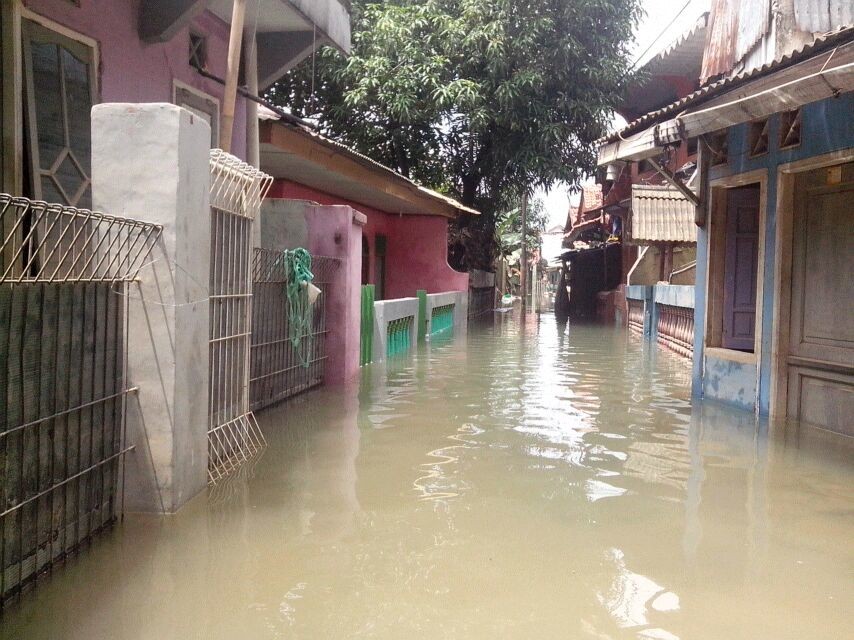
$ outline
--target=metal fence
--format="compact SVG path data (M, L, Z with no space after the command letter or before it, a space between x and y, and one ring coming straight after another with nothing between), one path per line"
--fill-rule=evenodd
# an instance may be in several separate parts
M210 270L209 294L210 304L210 375L209 386L208 477L210 483L216 483L258 453L266 442L250 408L249 396L250 344L252 329L252 227L263 199L272 182L272 178L229 154L217 149L211 151L210 163L211 171L210 203L211 207Z
M0 392L0 607L103 528L113 522L120 510L120 471L123 457L132 447L125 447L124 426L127 395L136 389L128 387L125 367L127 287L144 265L161 232L159 225L0 194Z
M284 399L321 384L325 374L327 329L326 306L334 272L341 266L337 258L317 256L312 257L311 270L314 276L313 284L322 291L312 306L310 326L302 327L292 324L286 290L289 279L288 266L281 252L255 248L253 263L253 308L250 379L250 408L254 411L274 404Z

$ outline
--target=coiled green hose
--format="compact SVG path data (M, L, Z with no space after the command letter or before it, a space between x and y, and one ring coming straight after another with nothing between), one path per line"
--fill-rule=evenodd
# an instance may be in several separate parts
M311 270L312 262L311 254L305 248L299 248L292 250L286 250L282 252L281 260L283 261L287 276L285 286L285 292L288 305L288 338L297 354L303 367L309 367L311 348L299 349L304 339L310 348L312 337L312 305L309 301L308 289L307 285L313 281L314 275Z

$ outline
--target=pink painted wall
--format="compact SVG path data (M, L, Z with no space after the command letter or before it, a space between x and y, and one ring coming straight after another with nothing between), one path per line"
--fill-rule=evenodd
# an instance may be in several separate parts
M67 0L24 0L23 4L30 10L98 42L100 61L98 76L98 86L101 102L173 102L173 78L218 99L222 104L223 86L205 78L189 65L189 27L181 30L169 42L148 44L140 41L138 34L140 0L80 0L79 8ZM211 13L205 12L193 21L192 27L207 36L207 50L208 70L221 78L225 76L228 45L229 26ZM245 99L238 97L236 108L232 153L244 159L246 148L246 130Z
M368 241L371 256L368 276L370 282L376 283L374 254L376 235L385 235L387 239L386 250L386 299L412 297L418 289L425 289L429 294L450 291L468 291L468 274L455 271L447 264L447 219L441 216L429 215L403 215L393 214L322 192L298 183L277 179L267 197L313 201L325 205L347 205L364 214L368 220L362 232Z
M345 383L357 377L359 372L361 308L360 303L361 290L358 285L361 271L361 245L364 216L348 206L310 206L304 213L308 229L308 249L313 254L338 258L342 262L334 275L326 305L328 334L326 352L328 356L325 371L325 384Z

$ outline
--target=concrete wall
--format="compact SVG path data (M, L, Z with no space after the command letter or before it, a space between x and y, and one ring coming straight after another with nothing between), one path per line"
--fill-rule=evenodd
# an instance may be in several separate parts
M173 80L178 80L213 97L222 102L223 86L200 75L189 63L189 34L191 28L207 36L207 66L209 71L221 78L225 78L229 31L229 26L207 10L194 19L189 27L182 29L168 42L151 44L140 41L137 31L141 0L79 0L79 7L67 0L23 0L26 8L67 28L97 41L99 51L98 86L101 102L173 102ZM245 159L246 147L245 99L238 96L235 113L233 154Z
M138 395L128 398L127 435L135 450L127 456L126 508L130 511L173 512L206 487L208 458L207 431L208 426L210 221L209 191L210 187L209 151L210 129L204 121L171 104L101 104L92 111L93 206L114 215L161 223L163 232L150 257L150 263L139 272L140 282L128 285L128 383L139 386Z
M362 213L368 218L363 232L371 255L368 267L368 283L377 283L375 253L377 235L386 236L385 299L391 299L414 296L417 290L422 289L435 293L452 290L463 291L468 289L468 274L455 271L447 264L447 246L448 220L442 216L426 215L398 215L360 204L295 183L283 180L276 180L268 197L307 201L327 205L348 205Z
M749 125L739 125L728 129L729 163L711 169L710 180L761 170L767 171L766 218L765 228L760 230L765 244L764 263L760 265L760 275L764 283L760 305L762 315L760 365L749 371L743 366L725 370L706 364L704 352L705 338L703 331L707 305L706 281L708 272L709 240L707 228L698 229L697 266L696 281L697 285L693 377L693 394L698 397L706 395L707 389L715 388L711 381L704 380L707 371L725 376L734 375L739 379L734 385L716 384L716 398L741 407L742 375L752 375L755 398L751 408L766 416L770 407L771 375L771 351L773 332L773 313L775 302L774 261L778 250L776 246L779 165L854 147L854 93L850 92L839 97L820 101L802 107L801 144L796 147L781 150L778 146L780 122L779 114L770 119L771 151L757 157L751 157L749 151Z
M410 350L415 349L417 344L417 328L419 303L417 298L402 298L374 302L375 317L374 321L373 354L373 363L385 361L387 352L387 328L389 323L402 318L413 317Z
M454 305L454 320L453 327L454 335L459 336L467 332L468 322L468 292L452 291L436 294L427 294L426 317L426 333L428 340L432 329L431 325L432 311L435 308L450 305Z
M348 206L324 206L305 201L269 199L263 202L259 230L259 247L278 251L300 247L307 248L312 254L337 258L340 262L331 284L331 291L327 301L327 361L325 380L326 384L340 384L356 378L359 373L359 353L361 312L360 305L361 250L362 234L365 218L362 214Z
M646 285L631 285L625 287L625 298L631 300L639 300L644 302L644 336L654 341L657 339L657 331L659 315L659 305L663 305L693 309L695 305L695 287L691 285L668 285L663 284L654 286Z

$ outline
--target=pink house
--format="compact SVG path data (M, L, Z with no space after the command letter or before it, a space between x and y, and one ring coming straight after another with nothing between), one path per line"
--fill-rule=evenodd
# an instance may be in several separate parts
M261 168L276 179L267 198L330 206L348 206L364 216L361 238L360 280L362 284L375 284L377 300L412 297L420 288L432 293L468 290L468 274L454 271L447 263L448 221L460 215L478 215L475 211L446 196L425 188L343 145L322 136L308 127L275 119L266 119L261 126ZM308 218L308 234L312 236L312 227L323 224L322 218ZM266 110L262 117L274 117Z
M0 97L3 131L0 178L4 192L88 208L91 202L90 109L99 102L167 102L183 106L212 124L212 146L225 146L220 131L233 5L232 0L4 0L0 5L0 43L2 47ZM230 151L257 166L257 132L256 103L246 97L266 87L321 45L331 44L346 52L350 47L349 4L346 0L247 0L241 61L241 80L250 91L237 91Z

